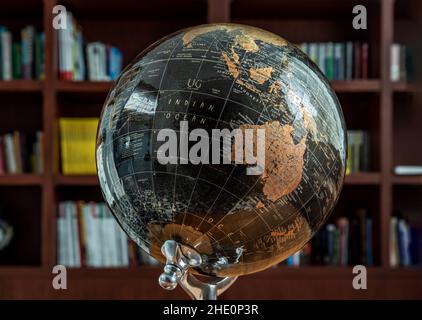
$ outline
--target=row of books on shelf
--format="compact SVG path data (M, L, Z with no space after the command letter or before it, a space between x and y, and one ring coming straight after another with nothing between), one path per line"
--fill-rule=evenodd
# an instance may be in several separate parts
M67 11L67 28L57 30L58 40L57 44L58 46L59 78L63 80L68 80L79 81L83 80L98 81L106 81L115 80L120 73L122 66L122 53L120 49L114 46L100 42L95 42L85 43L81 28L73 17L72 13Z
M347 130L347 161L346 174L361 172L366 172L370 171L370 135L368 131L360 130Z
M59 118L60 133L61 155L62 173L69 175L76 174L96 174L95 157L95 141L98 122L98 118Z
M15 41L13 38L12 32L3 26L0 26L0 80L27 79L33 79L40 80L44 79L45 71L44 57L45 35L43 32L37 32L34 26L27 26L20 31L20 39Z
M289 257L284 263L290 266L311 265L319 265L342 266L361 264L369 266L373 265L373 248L372 243L373 231L373 225L372 218L367 215L367 210L363 208L355 210L350 217L340 217L333 223L326 224L302 250Z
M34 133L26 133L18 131L13 131L15 132L5 134L0 136L0 174L38 173L43 173L43 135L41 131Z
M333 43L335 42L318 43L302 43L300 46L303 52L307 54L313 62L314 61L329 80L341 80L364 79L368 79L368 67L369 45L365 42L350 42Z
M134 242L130 241L116 221L105 203L88 202L78 201L67 201L59 203L59 210L57 220L57 260L59 264L71 267L127 267L141 265L155 265L159 263L147 254L137 246Z
M422 222L420 215L416 220L404 218L403 216L398 215L392 217L390 221L390 267L396 267L400 266L405 267L409 266L422 265Z

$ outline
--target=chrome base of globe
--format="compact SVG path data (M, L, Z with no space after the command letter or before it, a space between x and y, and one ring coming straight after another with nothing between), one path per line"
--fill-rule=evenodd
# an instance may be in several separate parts
M161 250L166 259L166 264L164 268L164 272L159 276L159 283L161 287L167 290L172 290L176 288L178 283L183 288L192 299L199 300L216 300L218 295L222 294L226 290L233 284L237 277L227 277L223 278L217 277L210 277L208 282L201 281L189 272L189 268L193 267L197 267L201 265L202 259L199 253L191 247L181 244L173 240L167 240L163 245Z

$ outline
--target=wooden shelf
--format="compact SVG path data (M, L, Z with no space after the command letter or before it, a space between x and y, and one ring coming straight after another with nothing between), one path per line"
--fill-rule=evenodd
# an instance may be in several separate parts
M365 92L379 92L381 88L381 85L379 80L374 79L372 80L363 80L341 81L332 81L331 84L333 89L338 93L342 93Z
M84 81L58 81L56 84L56 88L57 92L62 93L108 93L111 87L113 82L106 82Z
M418 92L418 89L416 84L406 83L408 82L399 81L401 82L393 82L392 85L393 91L395 92L402 93L400 92L407 93L413 93Z
M65 175L59 174L55 176L55 183L56 185L67 186L95 186L99 185L98 179L96 175Z
M0 186L2 185L9 186L7 185L14 186L21 186L38 185L42 185L43 183L43 177L42 175L32 174L17 174L15 175L9 174L5 175L0 175Z
M372 173L353 173L349 175L346 175L345 180L345 184L350 185L375 185L380 184L381 178L381 177L380 173L374 173L370 172Z
M421 185L422 187L422 175L408 176L403 176L393 175L392 178L393 183L396 185Z
M43 81L33 80L14 80L6 81L2 80L4 81L0 81L0 92L41 92L43 88Z

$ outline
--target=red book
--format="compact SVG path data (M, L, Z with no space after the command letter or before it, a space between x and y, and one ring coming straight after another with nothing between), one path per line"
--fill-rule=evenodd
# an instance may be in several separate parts
M86 242L85 235L86 233L84 224L83 219L83 210L84 202L82 201L77 201L76 205L77 207L77 217L78 225L79 233L78 231L79 243L79 248L80 252L81 264L82 267L86 266Z
M360 79L362 75L361 74L361 43L359 42L355 42L354 45L354 79Z
M369 46L366 42L362 44L361 51L362 58L361 61L361 68L362 66L361 75L362 79L368 79L368 56Z

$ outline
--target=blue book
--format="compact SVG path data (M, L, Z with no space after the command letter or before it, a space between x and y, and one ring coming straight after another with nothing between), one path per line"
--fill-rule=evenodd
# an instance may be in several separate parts
M121 71L122 67L122 55L121 51L117 48L115 47L111 47L109 53L109 70L108 74L110 78L110 80L116 80L119 75Z
M372 266L373 264L373 260L372 241L372 220L371 218L367 218L366 225L367 230L366 231L366 235L367 239L366 244L367 245L366 250L367 256L366 263L367 261L367 266Z

